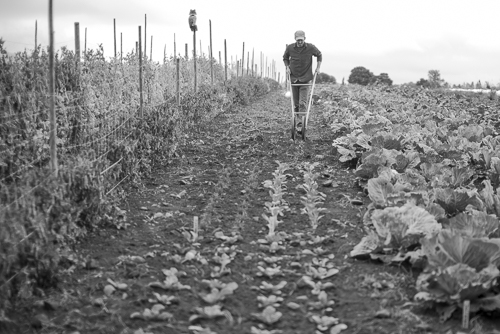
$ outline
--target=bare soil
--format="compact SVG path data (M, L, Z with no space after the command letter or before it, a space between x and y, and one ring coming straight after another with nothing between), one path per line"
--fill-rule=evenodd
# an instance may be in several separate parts
M142 188L132 191L120 206L126 212L128 228L119 230L113 228L98 230L78 246L77 252L84 261L62 273L58 287L48 291L35 303L19 305L18 324L15 330L21 333L197 333L188 326L201 326L219 334L252 333L251 327L273 333L300 334L319 333L310 319L312 315L329 315L349 327L341 333L452 333L460 329L460 319L455 318L442 325L433 311L427 312L412 304L416 274L406 267L389 266L374 262L350 259L349 253L364 234L362 217L369 200L354 183L353 166L342 165L331 145L335 136L324 122L321 104L314 106L306 141L291 141L290 133L289 101L282 92L274 92L246 106L222 115L187 135L189 144L179 149L179 156L158 167ZM291 208L281 219L278 231L285 231L289 237L283 242L284 249L272 254L256 242L267 234L266 223L262 217L265 202L270 200L269 190L263 187L263 180L272 180L277 161L290 164L285 199ZM235 281L239 287L218 304L226 313L222 318L190 320L197 308L209 306L201 297L209 292L201 280L215 279L213 255L220 254L218 247L234 247L235 257L227 266L231 272L216 278L226 283ZM307 215L301 213L303 190L295 188L304 182L300 166L304 162L319 162L317 181L326 197L323 207L327 209L316 231L311 228ZM330 262L340 272L322 282L332 282L334 286L326 290L332 308L314 306L319 297L299 281L314 258ZM252 314L262 312L256 297L269 294L258 289L263 281L271 283L287 282L280 295L283 300L276 309L283 314L280 320L271 325L262 324ZM162 321L131 319L131 314L153 307L154 292L176 298L163 310L170 313L169 319ZM148 284L166 279L161 270L175 268L187 274L178 280L191 288L178 291L166 291ZM264 259L272 256L280 257L276 264L280 266L283 276L268 278L258 277L259 267L274 267ZM201 240L195 246L182 234L189 233L195 216L199 218ZM107 296L104 291L109 279L128 286ZM216 237L219 230L227 236L242 235L233 245ZM198 258L184 261L189 250L197 251ZM298 304L296 310L286 306L290 301ZM352 205L352 199L360 200L364 205ZM327 180L333 181L330 187L321 186Z

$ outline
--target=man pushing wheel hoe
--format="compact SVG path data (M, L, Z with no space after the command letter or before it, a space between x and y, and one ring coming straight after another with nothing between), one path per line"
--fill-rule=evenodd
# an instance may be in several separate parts
M287 74L290 78L292 84L310 84L313 78L312 65L312 56L317 57L317 66L315 72L319 74L322 61L322 54L316 46L310 43L305 42L305 32L300 30L294 33L295 43L287 45L283 58ZM307 108L309 89L310 86L305 85L303 86L292 86L291 89L293 96L295 112L306 112ZM302 125L300 121L297 121L297 129L301 129Z

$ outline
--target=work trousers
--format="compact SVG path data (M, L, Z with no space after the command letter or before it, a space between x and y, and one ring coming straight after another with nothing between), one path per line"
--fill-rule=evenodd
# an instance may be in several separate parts
M292 86L292 90L293 98L294 102L295 112L306 112L307 110L308 97L310 90L310 86ZM292 83L293 84L310 84L311 82L312 81L304 82L297 81Z

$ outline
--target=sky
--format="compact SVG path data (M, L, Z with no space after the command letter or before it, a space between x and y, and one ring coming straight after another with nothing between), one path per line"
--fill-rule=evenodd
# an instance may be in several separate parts
M113 19L116 20L118 51L120 47L120 32L123 37L123 54L133 50L138 39L138 26L142 26L143 36L145 19L147 15L147 53L149 57L151 36L153 36L153 60L162 61L165 44L168 57L174 54L174 34L178 53L184 55L185 43L192 50L193 36L188 24L189 10L197 10L197 52L201 41L203 53L207 54L210 41L209 21L212 27L213 56L218 60L219 50L223 52L225 39L228 47L228 61L241 58L245 42L245 58L254 51L257 65L262 51L269 63L274 60L281 75L285 72L282 59L286 44L293 43L295 30L305 30L306 41L318 47L323 56L321 71L334 76L340 83L344 77L346 82L353 68L363 66L376 75L387 72L396 85L426 78L429 70L439 70L443 79L451 84L479 81L500 84L500 41L498 19L500 11L500 0L286 0L254 0L250 1L223 0L54 0L54 24L56 49L65 46L74 50L74 23L79 21L82 50L84 46L85 29L87 29L87 48L95 49L102 43L106 57L114 56ZM0 0L0 38L6 41L5 48L12 53L34 48L35 20L38 26L38 43L44 46L48 45L48 0Z

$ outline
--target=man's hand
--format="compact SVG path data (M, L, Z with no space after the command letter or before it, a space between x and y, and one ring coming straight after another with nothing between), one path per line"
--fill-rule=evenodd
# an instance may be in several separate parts
M286 66L286 74L289 75L290 75L291 71L290 73L290 67L288 66Z
M320 73L320 69L318 66L315 71L316 74L319 74Z

